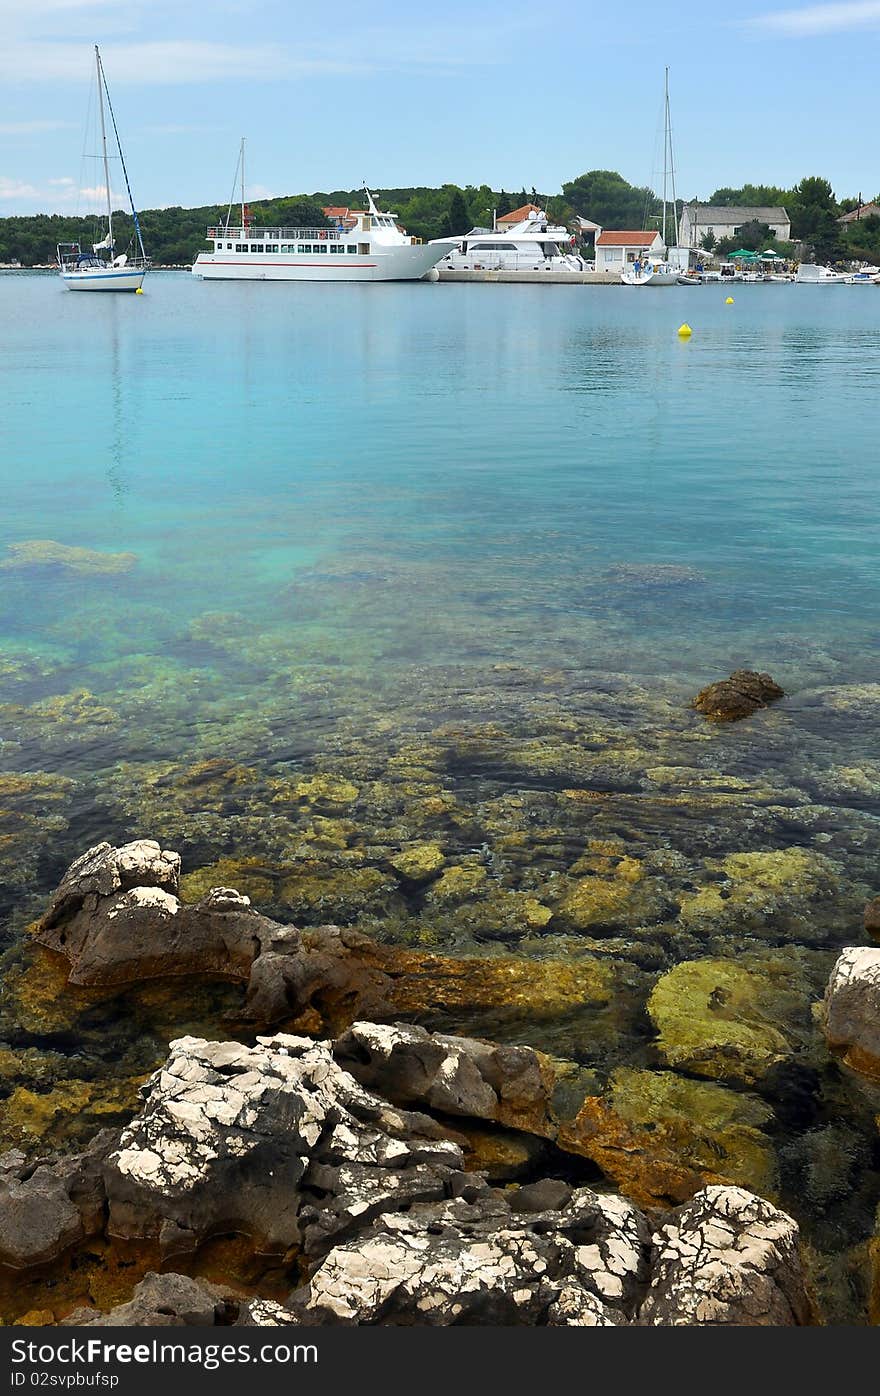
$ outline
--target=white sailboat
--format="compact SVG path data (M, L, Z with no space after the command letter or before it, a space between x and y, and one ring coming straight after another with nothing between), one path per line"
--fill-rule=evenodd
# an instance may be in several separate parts
M135 206L98 46L95 45L95 56L102 152L107 204L107 231L103 239L92 244L91 251L83 250L80 243L60 243L57 247L57 257L60 276L67 289L95 291L140 291L145 275L151 264L146 256L137 211ZM116 256L113 228L111 187L105 112L105 101L111 120L121 166L130 203L138 252L133 256L123 253Z
M665 71L663 186L663 204L661 234L663 246L661 258L639 256L621 272L621 281L627 286L677 286L683 268L669 260L667 241L667 218L669 183L671 177L672 210L673 232L677 239L677 206L675 184L675 173L669 99L669 67ZM687 269L687 258L683 267Z

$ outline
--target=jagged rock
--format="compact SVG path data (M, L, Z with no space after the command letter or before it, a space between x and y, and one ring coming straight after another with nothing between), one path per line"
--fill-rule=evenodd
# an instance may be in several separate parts
M228 1322L238 1311L235 1292L227 1288L171 1272L160 1274L149 1272L135 1288L131 1301L117 1306L106 1313L86 1308L77 1309L62 1322L62 1326L211 1326L219 1321Z
M99 900L134 888L147 887L158 888L174 896L179 891L180 855L174 852L163 852L157 842L145 838L116 848L105 842L88 849L69 866L40 924L40 930L49 931L70 920L83 908L93 909Z
M847 1064L864 1075L880 1079L880 948L866 947L849 947L842 952L832 970L825 992L823 1010L825 1036L830 1047L840 1052Z
M333 1248L304 1288L291 1298L291 1307L306 1323L459 1325L464 1324L504 1325L613 1325L632 1321L648 1271L651 1235L645 1219L631 1203L578 1188L559 1211L514 1213L504 1197L489 1192L469 1203L461 1199L410 1208L409 1213L383 1216L369 1229Z
M144 1087L142 1112L124 1132L105 1169L111 1233L122 1237L157 1237L166 1252L188 1247L219 1229L241 1229L251 1235L259 1249L281 1254L294 1244L312 1253L325 1247L337 1232L381 1213L486 1184L465 1174L460 1148L429 1118L396 1109L366 1090L332 1058L331 1044L281 1035L258 1039L255 1047L185 1038L172 1042L168 1062Z
M58 1158L47 1158L28 1165L23 1153L13 1149L0 1157L0 1262L12 1268L25 1268L54 1259L70 1246L98 1231L102 1223L104 1197L101 1173L103 1158L113 1139L109 1132L103 1132L84 1153Z
M548 1137L556 1133L549 1113L549 1104L556 1078L549 1059L527 1047L498 1045L460 1037L432 1034L419 1027L356 1022L336 1044L335 1055L360 1083L401 1105L420 1105L450 1115L482 1119Z
M650 1288L640 1312L639 1323L648 1326L715 1325L791 1326L809 1323L811 1311L798 1249L798 1227L792 1219L767 1202L740 1188L711 1186L698 1193L658 1234Z
M741 720L784 696L784 691L768 674L750 670L737 670L724 680L713 683L703 688L693 700L693 706L711 721L719 723Z
M144 839L117 849L102 843L72 863L36 932L38 942L65 956L71 964L69 982L76 985L115 986L159 976L201 973L246 979L262 943L270 944L283 928L253 912L248 899L232 889L214 888L196 905L181 903L177 895L180 871L179 854L161 851L157 843Z

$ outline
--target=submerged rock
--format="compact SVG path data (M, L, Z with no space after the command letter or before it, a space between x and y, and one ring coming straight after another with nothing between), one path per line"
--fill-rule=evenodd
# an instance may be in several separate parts
M869 1077L880 1079L880 949L871 947L851 947L844 950L833 967L826 989L823 1006L824 1033L829 1046L842 1054L844 1061L855 1070Z
M791 965L783 959L757 962L709 959L682 962L659 979L648 1000L648 1012L658 1032L657 1048L667 1065L717 1079L754 1082L801 1047L809 1031L809 1001L799 987Z
M711 1083L691 1080L667 1071L645 1071L617 1068L603 1097L588 1096L575 1119L559 1129L558 1146L592 1159L623 1193L641 1206L681 1204L707 1183L734 1182L766 1195L776 1190L776 1170L772 1144L762 1128L774 1118L770 1108L758 1098Z
M737 670L724 680L713 683L703 688L693 700L693 706L711 721L718 723L737 721L748 716L785 696L784 691L768 674L750 670Z
M13 570L51 566L65 569L79 575L114 575L131 571L138 561L136 555L131 553L108 553L59 543L52 540L30 540L23 542L7 545L7 556L0 564L1 570Z

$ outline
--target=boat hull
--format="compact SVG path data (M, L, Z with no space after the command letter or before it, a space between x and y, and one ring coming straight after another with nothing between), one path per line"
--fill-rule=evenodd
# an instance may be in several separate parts
M425 244L377 249L363 256L341 257L326 261L294 255L275 254L271 257L259 254L234 255L214 253L200 253L192 268L193 276L206 280L296 281L323 282L362 282L419 280L432 271L444 253L444 249Z
M624 272L620 274L620 279L623 285L640 287L649 286L674 286L678 284L679 273L675 271L653 271L648 274L632 274Z
M60 276L66 288L75 291L93 291L135 292L141 289L146 273L144 270L108 269L102 271L92 270L61 272Z

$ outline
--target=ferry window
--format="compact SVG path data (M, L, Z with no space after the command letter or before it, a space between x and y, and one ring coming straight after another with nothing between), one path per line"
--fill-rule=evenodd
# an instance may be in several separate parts
M306 254L310 253L311 249L310 245L298 245L297 250L298 254Z
M331 244L330 249L330 254L338 254L341 249L337 246Z
M348 255L356 255L357 249L355 245L348 245L346 249Z
M326 254L329 246L325 243L320 244L318 249L321 253Z
M256 245L252 244L250 247L250 252L257 253L263 251L262 245Z
M246 253L250 250L247 245L240 245L235 248L235 252L242 253Z
M369 243L362 243L358 245L359 254L365 256L369 255Z
M273 245L266 245L263 250L267 253L278 253L278 247Z

